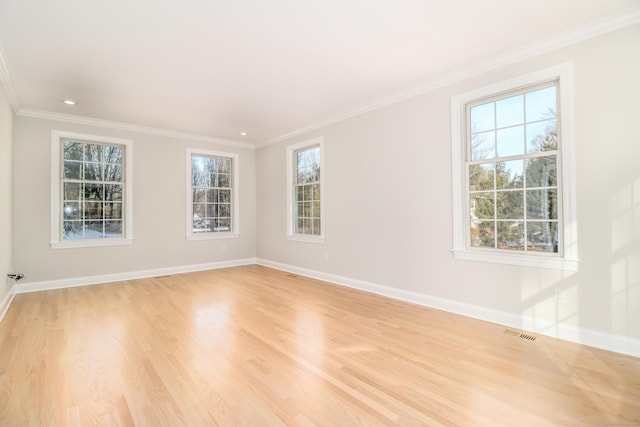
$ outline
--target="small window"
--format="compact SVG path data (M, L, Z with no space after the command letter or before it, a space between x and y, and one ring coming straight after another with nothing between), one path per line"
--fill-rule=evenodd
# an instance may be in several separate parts
M287 173L288 179L288 235L289 239L316 242L322 242L324 237L323 222L324 205L323 200L323 138L317 138L294 145L287 148L287 155L289 168Z
M454 252L458 258L517 264L574 269L576 260L573 155L573 144L571 138L569 72L565 67L535 74L457 97L452 100L454 172L454 182L456 194L454 201Z
M231 238L239 237L238 213L238 202L239 184L238 173L239 155L232 153L224 153L211 151L188 149L187 154L188 185L187 192L187 239L202 239Z
M52 234L51 244L54 248L127 244L132 243L130 167L131 161L131 141L126 140L65 132L52 131Z

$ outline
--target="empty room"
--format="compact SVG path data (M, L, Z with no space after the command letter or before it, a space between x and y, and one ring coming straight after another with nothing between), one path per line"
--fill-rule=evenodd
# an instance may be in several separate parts
M363 1L160 1L0 0L0 327L0 426L640 426L640 29L639 0L541 0Z

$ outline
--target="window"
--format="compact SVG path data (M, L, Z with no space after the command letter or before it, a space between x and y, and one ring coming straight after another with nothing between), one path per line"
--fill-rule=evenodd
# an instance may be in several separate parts
M323 213L324 209L323 196L323 139L321 137L287 147L288 171L287 175L288 191L288 239L320 243L324 240L324 228Z
M454 188L454 253L456 258L566 269L576 269L574 177L571 120L570 64L529 75L452 98L452 117Z
M53 130L52 135L52 207L51 244L53 248L117 245L132 243L131 203L131 169L132 143L128 140L58 131Z
M187 149L187 240L230 238L239 237L238 208L239 180L238 176L239 164L239 155L232 153L227 153L203 150Z

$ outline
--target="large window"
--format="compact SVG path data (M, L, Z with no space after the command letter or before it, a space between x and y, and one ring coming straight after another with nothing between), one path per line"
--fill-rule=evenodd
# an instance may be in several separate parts
M489 261L574 269L576 256L574 228L573 183L572 146L568 109L570 92L567 81L571 76L566 66L525 77L457 97L453 99L454 126L460 129L452 143L460 147L454 150L454 182L457 174L459 188L454 205L458 219L454 226L454 252L458 257Z
M238 177L239 157L236 153L226 153L203 150L187 149L187 183L187 239L194 239L233 238L239 235L238 210L239 179Z
M52 206L51 243L54 248L88 246L96 246L131 243L132 231L130 208L131 195L130 176L131 142L127 140L56 131L52 131Z
M322 183L323 175L323 138L316 138L312 140L293 145L287 148L288 170L288 235L290 239L314 242L322 242L324 237L323 222L323 187Z

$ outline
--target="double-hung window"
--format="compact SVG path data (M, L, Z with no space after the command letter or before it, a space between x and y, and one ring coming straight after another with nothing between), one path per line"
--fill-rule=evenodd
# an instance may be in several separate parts
M206 239L234 238L239 236L239 203L238 199L239 189L239 154L205 150L187 149L187 240Z
M52 204L51 243L54 248L132 244L131 203L131 170L132 145L130 140L58 131L52 131Z
M454 200L454 252L458 258L567 269L576 269L573 149L570 115L570 66L566 65L536 73L456 97L452 100L454 181L456 196Z
M323 138L320 137L287 147L287 159L288 167L287 171L288 199L288 239L297 240L321 243L324 238L323 215L324 206L323 201Z

